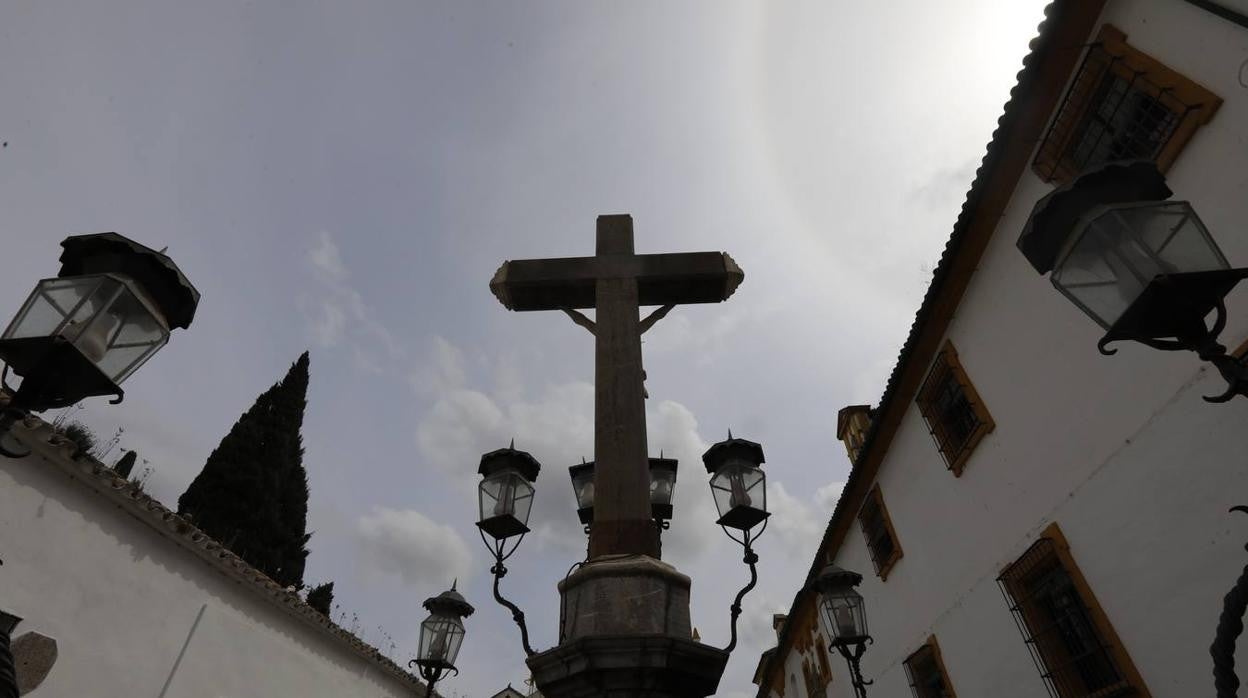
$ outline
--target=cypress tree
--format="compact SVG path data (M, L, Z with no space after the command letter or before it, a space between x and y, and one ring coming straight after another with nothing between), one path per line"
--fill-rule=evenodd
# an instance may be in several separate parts
M213 451L202 470L178 501L178 513L191 516L195 525L281 585L301 587L309 535L306 531L308 484L302 461L303 449L300 431L306 406L306 392L309 380L309 357L306 351L294 362L284 378L260 395Z

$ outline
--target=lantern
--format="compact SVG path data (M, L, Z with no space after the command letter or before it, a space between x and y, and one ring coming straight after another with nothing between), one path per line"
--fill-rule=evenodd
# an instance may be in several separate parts
M677 474L677 459L649 458L650 490L650 496L652 515L655 520L665 522L671 520L673 513L673 507L672 503Z
M819 602L822 612L822 619L833 646L848 646L866 642L869 637L863 597L854 588L863 581L860 574L842 569L830 563L817 576L812 585L819 595Z
M713 445L703 456L704 465L712 476L710 483L719 515L718 525L747 531L767 518L765 476L760 467L764 460L761 445L744 439L732 438L730 433L729 439Z
M529 532L527 525L534 494L532 483L538 475L541 465L529 453L516 450L514 446L482 455L479 471L483 478L479 486L479 528L496 540L502 540Z
M167 342L171 328L189 328L200 296L168 257L115 233L73 236L64 240L59 277L40 281L0 338L0 359L24 380L14 396L13 408L34 411L68 406L84 398L99 395L122 395L120 384Z
M577 502L579 522L588 527L593 522L593 512L595 488L594 479L594 472L595 462L584 462L579 465L570 466L569 473Z
M1039 273L1052 272L1050 279L1056 288L1093 320L1108 331L1102 344L1118 339L1153 340L1170 337L1194 341L1209 333L1203 322L1248 270L1232 268L1189 202L1167 200L1172 193L1153 162L1111 163L1087 172L1038 201L1019 240L1019 247Z
M431 613L421 624L417 663L422 667L447 669L454 668L454 664L465 635L465 630L462 619L472 614L475 610L457 591L454 583L451 589L426 600L422 605Z

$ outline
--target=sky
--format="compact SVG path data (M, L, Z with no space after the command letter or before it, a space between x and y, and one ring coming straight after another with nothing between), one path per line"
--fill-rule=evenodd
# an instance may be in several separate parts
M120 442L107 461L135 448L151 494L172 506L237 417L306 349L311 352L311 382L304 428L312 536L305 583L335 582L335 618L403 664L414 654L423 601L455 580L474 606L456 677L438 686L444 693L484 698L527 677L518 631L490 594L490 560L474 527L478 457L511 441L543 463L528 537L509 565L503 593L525 609L534 646L545 650L557 642L558 582L586 552L565 467L593 457L593 338L560 313L510 313L490 294L487 283L504 259L592 255L596 215L631 213L638 252L727 251L746 272L741 288L724 304L679 306L644 336L649 450L681 461L672 528L664 534L663 558L693 578L692 621L707 644L726 645L731 598L749 579L739 548L720 532L699 455L729 432L764 445L771 524L757 544L761 580L745 601L740 640L720 684L719 696L754 695L751 676L760 652L775 643L770 614L785 611L807 570L850 466L834 429L840 407L877 402L1043 13L1037 0L683 2L218 2L9 0L0 17L0 314L13 313L38 279L56 275L60 241L69 234L116 231L169 253L203 294L195 321L128 381L123 405L90 398L69 416Z

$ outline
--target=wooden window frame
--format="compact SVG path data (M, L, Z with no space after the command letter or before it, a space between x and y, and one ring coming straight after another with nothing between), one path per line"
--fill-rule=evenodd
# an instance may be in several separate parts
M859 524L862 529L867 548L881 581L885 581L893 567L903 554L898 538L882 498L882 494L878 482L871 490L859 511L858 518ZM892 542L892 550L886 559L879 559L872 541L871 533L866 524L865 516L868 506L876 506L883 526Z
M956 692L949 677L949 673L946 668L935 635L931 635L923 645L904 660L905 671L915 698L920 698L911 666L912 660L918 658L920 654L926 651L931 653L933 663L942 679L949 698L956 698Z
M960 361L956 350L950 340L946 342L933 361L915 400L926 424L947 467L956 477L960 477L967 462L981 440L995 429L995 422L975 388ZM955 449L948 441L943 419L936 404L946 376L952 377L959 387L976 420L977 424Z
M1095 106L1090 97L1099 87L1109 71L1131 83L1131 87L1154 99L1177 118L1177 123L1161 146L1154 159L1161 173L1167 171L1199 128L1212 120L1223 100L1211 91L1126 42L1126 33L1111 24L1103 24L1088 50L1049 126L1032 163L1033 171L1046 182L1065 183L1078 174L1079 167L1067 156L1072 144L1081 133L1086 116ZM1108 66L1096 65L1090 57L1108 56ZM1083 80L1085 70L1096 71Z
M1047 527L1033 544L1016 560L1005 567L998 578L998 582L1050 695L1056 698L1109 698L1114 697L1151 698L1151 694L1104 611L1071 554L1069 543L1055 521ZM1119 682L1092 692L1064 690L1053 677L1055 659L1069 659L1065 647L1037 637L1036 628L1044 625L1035 607L1019 600L1026 593L1022 584L1051 570L1054 562L1068 577L1112 667L1120 678ZM1016 569L1039 550L1041 556L1029 561L1044 560L1024 570Z

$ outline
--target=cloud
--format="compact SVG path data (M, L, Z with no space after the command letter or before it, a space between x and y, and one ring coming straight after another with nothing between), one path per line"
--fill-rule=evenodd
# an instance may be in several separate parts
M433 521L418 511L377 507L358 520L356 527L360 558L367 569L385 575L396 575L408 586L419 587L445 585L455 578L466 579L473 568L471 555L467 546L453 528Z
M332 281L345 281L347 277L347 271L342 261L339 250L328 231L321 231L318 235L317 244L308 252L308 259L312 266Z
M372 373L386 373L391 367L386 362L394 363L402 359L405 353L401 345L386 326L377 319L377 313L350 282L350 275L330 232L321 231L305 256L307 266L316 282L315 296L301 299L313 341L325 348L347 345L354 365L361 370Z
M834 481L815 490L814 497L815 504L825 513L829 515L833 512L843 490L845 482L841 481Z
M789 494L782 483L778 481L769 481L768 486L768 509L773 513L768 525L778 534L776 544L789 555L805 560L809 559L812 551L816 549L826 525L826 516L817 513L804 501Z

